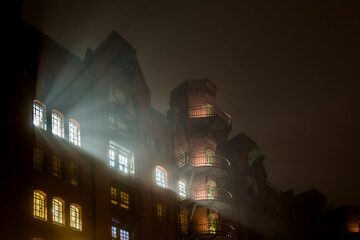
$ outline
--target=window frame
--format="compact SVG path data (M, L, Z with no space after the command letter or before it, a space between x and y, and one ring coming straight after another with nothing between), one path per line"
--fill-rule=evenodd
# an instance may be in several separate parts
M70 214L69 226L74 229L76 229L80 231L82 231L82 213L81 208L78 204L72 203L71 203L69 208Z
M80 124L74 119L69 119L69 142L70 142L76 146L81 146L81 139Z
M178 187L178 193L180 197L181 198L186 198L187 196L186 182L182 180L179 180Z
M63 178L63 163L61 158L56 154L52 154L51 175L61 179Z
M40 101L36 99L34 99L33 102L33 119L32 121L33 125L42 129L47 130L46 117L46 106ZM35 123L36 119L38 119L39 123ZM43 116L38 116L41 115ZM38 113L40 114L37 114Z
M155 181L156 185L162 188L166 189L167 187L167 172L164 168L160 166L156 166L155 169Z
M52 126L52 134L59 137L64 138L64 117L62 113L60 111L56 110L52 110L51 120Z
M39 219L47 221L47 195L42 191L38 190L34 190L33 193L33 217Z
M52 219L53 223L64 225L65 223L65 204L64 200L58 197L53 197L52 204ZM60 209L55 209L55 201L58 205L57 207ZM57 220L60 219L60 221Z

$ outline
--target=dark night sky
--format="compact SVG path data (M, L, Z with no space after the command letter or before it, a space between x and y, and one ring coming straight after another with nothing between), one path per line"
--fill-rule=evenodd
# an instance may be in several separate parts
M359 72L360 40L360 12L355 0L323 1L308 0L290 1L249 0L241 1L184 0L180 1L141 1L105 0L99 1L71 0L23 0L23 18L80 57L84 57L87 47L95 49L111 31L115 30L137 49L139 61L152 93L152 105L163 113L168 109L170 91L185 79L207 77L218 86L217 103L219 107L230 114L233 119L232 136L244 132L257 142L266 152L265 165L269 180L284 191L292 187L296 193L315 187L327 197L328 201L337 204L360 204L360 146L360 76Z

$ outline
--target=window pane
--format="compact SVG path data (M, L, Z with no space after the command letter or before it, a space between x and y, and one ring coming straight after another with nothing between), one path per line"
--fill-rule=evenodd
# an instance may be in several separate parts
M116 239L117 237L117 231L115 230L117 230L115 226L112 226L112 239Z
M115 151L113 149L109 149L109 164L111 167L115 167Z
M52 203L52 207L53 221L57 223L63 224L63 205L62 201L59 200L54 198Z
M33 209L33 213L35 217L41 218L46 220L46 208L45 197L42 193L35 191L34 192L34 197L33 201L34 201Z
M80 210L77 206L73 205L70 205L70 227L77 228L75 229L80 229Z
M52 160L52 175L58 177L62 178L62 164L61 160L57 155L53 155Z
M78 146L80 146L80 131L78 126L74 123L70 121L69 124L69 141L75 145Z
M119 156L119 170L126 173L128 172L127 161L128 163L128 156L127 156L123 153L119 153L118 158Z
M129 194L125 192L121 191L120 192L120 197L121 207L126 208L124 209L129 209Z
M78 166L74 163L70 163L70 183L73 185L78 186L79 182L79 171Z
M186 197L186 185L183 181L179 181L179 195L182 197Z
M37 103L33 103L33 123L34 125L43 129L45 129L45 116L43 107L39 104Z
M117 189L115 187L111 187L110 191L111 193L111 203L115 204L116 205L118 204L117 199Z
M121 229L120 230L120 240L129 240L129 232L125 230Z
M60 117L57 113L53 112L52 115L52 132L55 136L56 135L60 137L63 137L63 127L62 127L63 125L61 115Z
M45 167L44 156L44 152L41 148L37 147L34 147L34 169L41 171L44 171Z
M165 188L166 187L166 183L165 174L160 168L156 167L156 184L161 187Z

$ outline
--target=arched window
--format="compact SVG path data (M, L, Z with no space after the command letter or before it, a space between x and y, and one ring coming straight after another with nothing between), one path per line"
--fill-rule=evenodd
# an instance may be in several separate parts
M80 230L81 230L81 207L75 204L70 204L70 227Z
M159 166L157 166L155 170L155 175L156 185L157 185L163 188L166 188L167 179L166 176L167 178L166 170L163 168Z
M46 112L45 105L39 101L38 100L34 100L33 103L33 124L36 126L41 128L42 129L46 130Z
M70 119L69 122L69 141L74 144L74 145L79 146L81 145L80 134L80 124L76 121L74 119Z
M63 116L59 111L53 110L52 113L52 133L60 137L64 137L63 117Z
M52 202L52 216L53 222L61 224L64 224L64 201L62 199L55 197Z
M47 220L47 216L46 199L46 194L43 192L38 190L34 190L36 191L33 191L33 213L34 217L39 218L45 220Z
M180 180L179 183L179 196L182 197L186 197L187 195L186 187L186 183L184 181Z

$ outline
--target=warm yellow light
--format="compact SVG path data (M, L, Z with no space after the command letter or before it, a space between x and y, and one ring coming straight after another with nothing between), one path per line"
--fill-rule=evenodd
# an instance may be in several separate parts
M360 232L359 227L360 222L359 224L359 222L348 222L348 232L352 233L356 233Z

